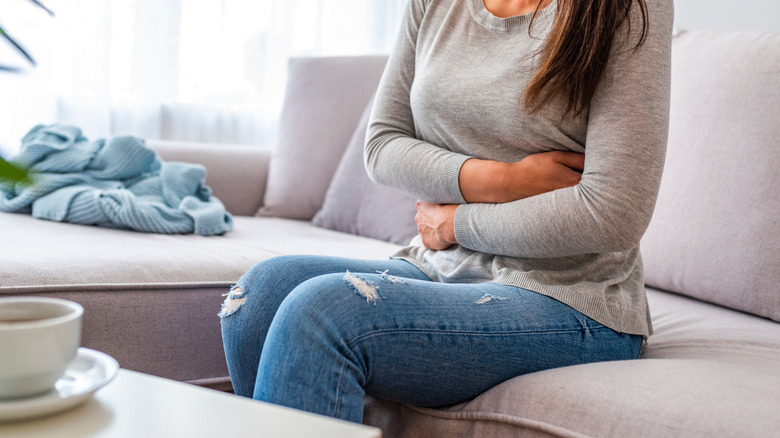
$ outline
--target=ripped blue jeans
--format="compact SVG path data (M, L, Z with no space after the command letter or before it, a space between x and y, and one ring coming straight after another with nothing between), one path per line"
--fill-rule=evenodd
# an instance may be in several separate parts
M492 283L468 284L435 283L413 265L403 260L366 261L317 256L284 256L263 261L246 273L226 298L221 314L224 350L236 394L355 422L362 422L364 394L424 407L446 406L464 402L498 384L519 375L552 368L591 362L638 358L643 337L617 333L554 299L520 288Z

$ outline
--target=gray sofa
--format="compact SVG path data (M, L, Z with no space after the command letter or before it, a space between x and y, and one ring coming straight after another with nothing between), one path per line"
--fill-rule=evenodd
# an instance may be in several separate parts
M596 437L703 437L718 436L763 437L780 435L780 198L780 34L680 32L674 39L671 122L667 164L655 215L642 243L648 295L655 330L638 361L593 364L549 370L512 379L461 405L438 409L422 408L366 397L365 422L382 428L387 437L517 436ZM0 296L35 295L73 299L85 307L83 345L111 354L126 368L219 389L230 389L220 338L218 312L224 295L244 271L265 258L285 254L322 254L362 258L385 258L413 233L413 198L369 182L360 167L360 149L369 103L385 61L382 57L300 59L291 62L288 88L275 149L150 142L163 159L203 163L208 170L207 183L235 216L234 230L224 236L160 235L42 221L25 215L0 213Z

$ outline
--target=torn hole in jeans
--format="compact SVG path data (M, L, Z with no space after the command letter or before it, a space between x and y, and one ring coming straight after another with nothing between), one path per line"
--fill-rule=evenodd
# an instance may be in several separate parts
M493 301L506 301L507 299L508 298L493 295L491 294L485 294L484 296L475 302L475 304L484 304Z
M389 282L395 284L406 284L402 278L392 275L388 274L389 270L381 271L376 271L380 276L380 280Z
M366 299L367 303L376 305L377 300L380 298L378 291L377 286L353 274L348 269L345 274L344 279L354 288L357 293Z
M217 315L221 318L232 315L246 302L247 298L244 296L245 292L241 286L234 286L229 293L222 295L227 297L226 298L222 305L221 312Z

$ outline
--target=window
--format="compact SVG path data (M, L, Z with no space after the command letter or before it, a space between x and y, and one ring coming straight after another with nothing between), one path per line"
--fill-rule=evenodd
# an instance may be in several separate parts
M283 94L287 60L293 56L325 56L389 53L408 0L111 0L82 0L70 2L47 2L57 16L51 17L25 0L0 1L0 22L38 60L38 66L19 76L0 72L0 141L5 153L15 154L20 139L34 124L60 122L79 125L90 139L125 133L147 138L218 143L266 144L271 141ZM0 47L0 60L10 64L21 59L8 47Z

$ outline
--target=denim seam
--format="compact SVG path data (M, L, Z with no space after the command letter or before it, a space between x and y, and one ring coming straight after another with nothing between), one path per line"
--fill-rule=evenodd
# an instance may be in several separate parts
M522 334L531 335L535 334L576 333L582 333L584 330L573 329L537 330L492 332L488 333L483 332L465 331L422 329L393 329L389 330L379 330L356 337L347 344L351 349L356 343L375 336L400 333L423 333L440 334L463 335L474 335L497 336L516 334ZM608 327L602 326L603 327L589 328L585 330L590 332L606 330L617 333Z
M347 361L343 360L339 375L339 380L336 388L334 414L332 415L334 418L338 418L339 410L340 412L341 402L342 386L344 377L346 373L346 369Z

